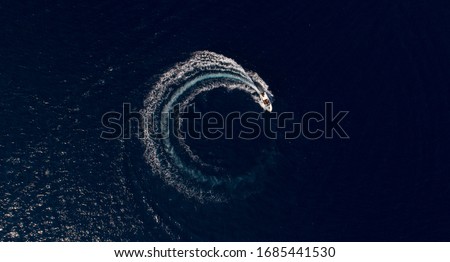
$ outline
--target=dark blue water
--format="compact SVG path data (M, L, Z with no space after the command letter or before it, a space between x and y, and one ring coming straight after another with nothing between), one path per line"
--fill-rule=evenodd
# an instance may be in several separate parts
M448 6L420 1L313 1L294 3L238 1L136 1L3 1L0 5L0 83L2 94L0 100L0 241L168 241L172 240L223 241L449 241L449 150L450 22ZM144 157L144 145L137 139L101 140L101 115L110 110L121 111L122 103L130 102L135 110L142 109L144 100L157 76L197 50L209 50L231 57L246 68L257 72L269 85L275 96L274 111L292 111L300 115L309 111L324 112L324 102L333 102L336 109L350 112L342 123L351 139L286 140L280 139L269 142L275 156L270 163L258 162L257 143L253 148L240 144L229 147L235 154L221 154L230 164L235 160L243 171L248 166L262 165L269 173L248 189L251 194L238 196L224 203L202 202L184 196L153 175Z

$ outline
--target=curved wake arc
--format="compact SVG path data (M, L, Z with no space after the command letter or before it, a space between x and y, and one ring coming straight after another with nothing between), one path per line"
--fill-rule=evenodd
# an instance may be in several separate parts
M182 138L171 137L159 140L152 139L147 130L167 132L167 120L163 116L171 112L175 104L181 105L180 112L200 93L210 91L217 88L225 88L229 90L240 90L250 95L256 103L266 110L271 111L272 95L267 85L256 73L245 70L233 60L222 55L207 51L201 51L192 54L190 58L184 62L177 64L162 75L154 85L144 102L144 108L142 112L148 121L144 129L145 135L144 143L146 147L145 157L154 174L159 175L163 181L187 197L196 199L200 201L208 201L223 202L238 194L242 196L242 191L257 180L262 167L256 167L244 173L231 176L222 174L219 167L214 173L208 172L204 167L210 165L194 153ZM174 143L180 145L175 148Z

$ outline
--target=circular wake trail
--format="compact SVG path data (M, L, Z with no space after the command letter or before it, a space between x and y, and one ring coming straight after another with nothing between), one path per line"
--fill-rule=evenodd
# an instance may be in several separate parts
M201 93L210 91L220 87L229 90L239 90L246 93L252 97L254 102L263 106L260 95L265 94L272 100L272 95L267 85L256 73L245 70L233 60L222 55L207 51L194 52L187 61L177 64L160 76L159 80L154 85L144 102L144 108L141 112L145 117L146 122L144 129L145 158L151 168L153 173L161 177L164 182L187 197L202 201L224 202L236 195L246 195L245 189L256 181L261 173L261 167L256 167L242 174L226 175L221 168L214 168L215 172L205 169L209 164L193 153L185 140L177 136L170 136L168 120L167 115L172 112L175 105L179 105L179 112L183 112L193 99ZM155 138L154 134L163 134L163 138Z

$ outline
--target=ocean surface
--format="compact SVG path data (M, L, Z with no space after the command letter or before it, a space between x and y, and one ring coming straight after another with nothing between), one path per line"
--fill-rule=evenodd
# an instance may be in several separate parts
M450 10L448 4L424 1L194 1L30 1L4 0L0 5L0 241L449 241L450 231L449 193L450 73ZM159 169L147 153L154 149L137 137L107 140L100 137L105 128L101 121L103 114L110 111L122 112L124 103L129 103L135 112L147 109L145 102L160 77L178 63L189 59L193 52L206 50L234 59L242 68L258 73L274 95L273 112L294 112L298 121L304 113L312 111L324 114L326 102L333 102L334 110L350 112L341 123L350 139L283 139L188 141L204 162L221 165L221 170L207 169L192 180L184 170ZM201 111L215 110L219 112L261 110L247 95L237 91L214 90L195 97ZM184 155L183 162L195 171L196 164ZM223 188L212 182L214 176L225 184ZM165 152L155 150L154 158L164 157ZM235 187L229 181L245 181ZM163 101L149 99L159 106Z

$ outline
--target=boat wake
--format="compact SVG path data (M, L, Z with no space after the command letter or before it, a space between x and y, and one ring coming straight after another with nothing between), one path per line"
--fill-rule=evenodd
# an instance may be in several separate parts
M224 202L237 196L247 196L254 192L254 186L266 172L265 163L270 162L271 153L267 150L254 157L259 159L259 164L239 174L231 174L222 167L218 167L203 160L196 154L186 142L186 140L173 135L162 139L155 139L151 133L169 134L167 115L173 111L175 105L179 105L179 112L183 112L199 94L223 87L228 90L238 90L250 95L253 101L258 104L266 111L272 111L272 94L269 90L267 85L255 72L247 71L233 60L222 55L207 51L194 52L189 59L174 66L164 73L154 85L144 102L144 108L140 111L145 117L146 121L144 130L145 158L151 168L153 173L161 177L164 182L185 196L200 201Z

